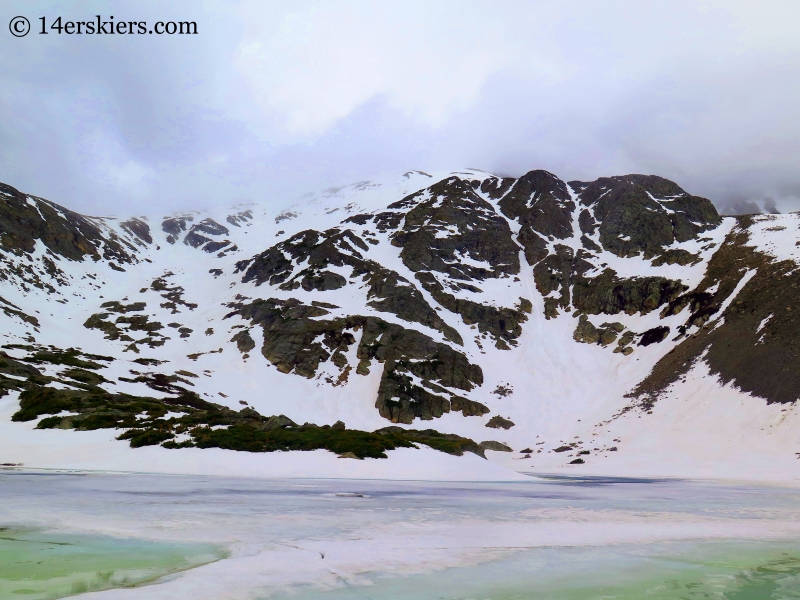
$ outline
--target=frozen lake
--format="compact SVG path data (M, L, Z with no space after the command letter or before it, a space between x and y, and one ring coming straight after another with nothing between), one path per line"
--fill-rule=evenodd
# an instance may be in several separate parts
M720 598L732 600L800 597L800 489L676 480L570 479L556 478L507 483L441 483L362 480L283 480L2 470L0 478L0 598L55 598L73 594L92 599L255 599L259 598L336 599L561 599Z

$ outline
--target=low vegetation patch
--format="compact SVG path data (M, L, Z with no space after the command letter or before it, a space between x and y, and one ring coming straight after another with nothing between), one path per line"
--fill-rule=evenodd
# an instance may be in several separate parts
M387 458L386 452L399 448L417 448L419 443L454 456L469 452L484 456L483 449L472 440L431 430L409 430L394 426L371 432L347 429L341 421L333 425L297 424L284 415L265 417L249 406L237 411L205 400L181 384L193 385L183 376L197 378L186 370L173 375L134 372L135 378L119 378L130 383L140 383L170 396L163 398L110 392L101 386L114 383L96 371L106 367L99 361L112 359L95 355L88 355L74 349L64 350L24 347L29 355L18 359L0 351L0 395L12 390L19 391L20 408L11 418L18 423L38 420L37 429L70 429L80 431L103 429L120 429L117 439L128 440L132 448L160 445L166 448L217 448L247 452L308 451L323 449L351 458ZM44 363L69 366L56 376L47 375L33 365Z

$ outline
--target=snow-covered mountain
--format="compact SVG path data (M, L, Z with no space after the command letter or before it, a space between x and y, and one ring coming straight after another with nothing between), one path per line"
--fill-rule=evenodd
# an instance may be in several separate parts
M0 462L42 466L152 467L225 454L228 465L276 450L312 450L359 458L397 454L426 461L435 453L403 449L428 446L451 455L482 456L519 471L795 478L800 454L796 401L800 392L800 303L795 287L800 281L800 219L797 214L720 217L712 204L657 176L631 175L568 183L542 170L515 179L469 170L447 174L407 173L395 181L364 182L311 195L277 211L275 201L204 211L122 218L81 216L49 201L0 184L0 300L3 351L0 368Z

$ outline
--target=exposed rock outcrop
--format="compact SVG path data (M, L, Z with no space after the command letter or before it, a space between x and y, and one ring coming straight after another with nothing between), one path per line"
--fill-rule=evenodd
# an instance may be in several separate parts
M321 363L348 352L350 346L356 343L356 335L360 336L356 353L359 362L356 373L369 374L373 360L384 365L376 405L381 415L394 422L411 423L415 418L432 419L450 411L452 403L465 414L485 414L486 407L459 397L446 388L467 391L482 383L484 377L479 366L470 363L462 353L421 333L374 317L352 316L324 320L319 318L330 314L329 310L318 306L306 305L297 300L268 299L230 305L235 309L229 316L238 315L263 329L264 335L262 354L282 372L295 374L310 378L316 374Z

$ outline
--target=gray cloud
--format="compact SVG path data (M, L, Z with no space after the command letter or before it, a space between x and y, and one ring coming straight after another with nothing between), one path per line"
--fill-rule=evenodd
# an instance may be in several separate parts
M731 199L717 208L720 209L721 214L728 215L751 214L758 214L763 212L759 203L742 199Z
M575 2L403 2L185 2L4 2L3 19L23 13L37 26L39 16L81 20L100 14L123 20L197 20L199 36L30 36L20 39L0 34L0 180L89 213L132 213L253 200L279 201L307 191L410 169L457 169L470 166L516 174L543 167L567 179L592 179L598 176L639 172L662 174L730 212L800 210L800 42L792 26L800 15L797 3Z
M762 200L762 202L765 212L772 214L781 214L774 199L770 197L767 197Z

